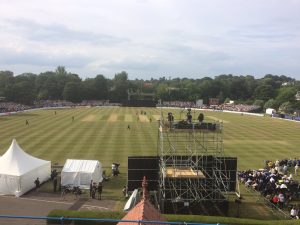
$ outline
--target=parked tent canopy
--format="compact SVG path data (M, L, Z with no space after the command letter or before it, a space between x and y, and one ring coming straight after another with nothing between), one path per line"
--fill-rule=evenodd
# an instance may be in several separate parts
M32 156L23 151L14 138L11 145L9 148L3 155L0 159L0 194L9 195L15 195L17 198L35 187L34 182L38 177L41 183L49 179L51 172L51 162L39 159Z
M67 159L67 160L62 170L61 175L61 185L64 186L69 185L74 186L89 187L91 180L92 180L97 183L102 181L102 166L100 162L96 160L83 160Z

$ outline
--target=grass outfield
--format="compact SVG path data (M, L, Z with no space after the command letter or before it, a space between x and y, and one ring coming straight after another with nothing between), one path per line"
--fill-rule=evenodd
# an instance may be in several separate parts
M10 144L12 139L16 138L21 147L27 152L42 159L50 160L54 163L64 164L66 158L97 159L103 163L104 167L110 167L112 162L120 162L123 170L127 169L127 155L155 155L157 151L157 130L158 126L156 120L160 113L160 109L150 108L127 108L88 108L40 110L8 116L0 117L0 155L6 151ZM224 147L226 155L238 157L238 169L261 168L265 159L275 160L290 157L299 157L298 151L300 144L300 123L286 121L264 117L259 117L217 112L204 112L205 119L218 119L224 121ZM180 116L179 111L174 110L177 120ZM147 115L140 115L141 110L146 111ZM29 122L29 126L25 125L26 118ZM129 124L131 129L126 129ZM73 115L75 120L71 121Z
M33 111L29 113L20 113L15 115L0 117L0 154L4 153L10 145L12 139L16 138L20 146L27 152L37 157L52 161L52 163L58 163L63 165L66 159L70 158L83 159L98 159L106 167L110 167L112 162L117 162L121 163L121 168L127 167L127 155L143 155L156 154L157 136L157 124L154 119L152 123L142 121L137 119L136 112L141 109L131 108L75 108L77 109L45 110ZM148 114L159 115L159 110L153 108L147 110ZM24 125L26 120L28 120L29 126ZM128 123L132 129L127 130ZM74 115L74 121L71 120Z
M104 184L103 198L112 199L119 201L114 210L123 208L124 200L121 192L122 186L126 184L127 156L132 155L157 155L158 122L156 122L160 114L160 109L152 108L120 108L86 108L64 109L38 110L27 113L21 113L8 116L0 117L0 156L8 149L12 139L16 138L21 147L27 152L37 157L63 165L66 159L70 158L81 159L96 159L100 161L110 174L111 162L121 162L121 175ZM273 160L294 157L300 158L298 151L300 144L300 123L269 118L217 112L204 112L205 119L218 119L224 122L224 147L226 156L238 156L238 166L239 170L263 167L264 160L268 159ZM257 204L256 197L251 194L243 192L244 199L240 209L240 215L245 218L268 219L274 219L272 212L261 204ZM229 215L234 217L236 213L236 206L233 201L230 208ZM180 110L172 110L175 115L175 119L181 119ZM141 110L145 111L147 115L140 115ZM29 127L24 123L28 119ZM126 129L129 124L131 129ZM49 185L49 191L53 188ZM71 120L74 115L74 121Z

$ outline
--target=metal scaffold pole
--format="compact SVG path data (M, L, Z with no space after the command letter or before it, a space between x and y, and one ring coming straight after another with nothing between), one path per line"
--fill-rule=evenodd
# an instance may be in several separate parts
M170 114L165 119L161 109L161 116L158 133L159 139L159 156L160 160L159 165L160 177L159 181L161 208L166 208L162 204L170 203L175 211L181 205L184 207L197 203L201 204L205 202L220 202L227 198L227 193L229 189L229 178L226 172L226 166L224 154L222 132L223 134L223 124L219 121L211 121L186 123L183 121L175 121L170 119Z

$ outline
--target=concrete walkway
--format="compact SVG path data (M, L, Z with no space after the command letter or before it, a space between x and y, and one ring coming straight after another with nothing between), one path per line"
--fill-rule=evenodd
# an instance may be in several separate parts
M116 204L116 201L108 200L99 200L86 198L76 199L75 200L74 195L68 194L63 200L59 193L49 193L35 192L31 192L19 198L12 196L0 196L0 215L6 215L29 216L47 216L49 212L55 209L89 211L109 210L113 210ZM0 224L3 225L9 224L10 225L39 225L46 224L46 221L40 220L18 219L4 219L0 218Z

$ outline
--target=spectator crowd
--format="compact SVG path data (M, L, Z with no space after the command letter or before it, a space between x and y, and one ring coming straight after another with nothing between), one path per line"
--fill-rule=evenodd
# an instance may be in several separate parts
M5 113L14 112L23 111L27 109L30 109L31 107L16 103L12 102L0 102L0 113Z
M70 107L85 106L89 107L98 106L120 106L120 104L118 103L110 103L109 100L85 100L79 103L73 103L68 101L60 100L38 100L40 101L35 101L33 105L30 106L12 102L0 102L0 113L6 113L23 111L25 110L37 108L58 107Z
M122 104L116 103L110 103L109 100L84 100L79 103L73 103L68 101L62 100L38 100L40 101L35 101L33 105L29 106L17 103L11 102L0 102L0 113L15 112L36 108L57 107L67 107L88 106L92 107L95 106L119 106ZM223 104L216 106L207 106L203 105L201 108L205 109L224 110L243 112L248 112L257 110L259 106L238 104L239 105L229 104ZM164 101L160 106L168 107L189 108L197 108L195 102L183 101Z
M260 106L253 105L237 104L223 104L222 106L221 104L221 109L224 110L232 111L245 112L250 112L255 111L260 109Z
M167 107L171 107L186 108L195 108L196 106L197 105L193 102L185 101L163 101L161 106Z
M293 205L291 201L299 199L299 182L293 179L293 174L297 175L300 163L300 159L285 159L283 160L278 160L274 162L270 161L266 161L266 164L264 169L242 171L238 173L239 180L248 188L250 188L261 193L272 207L277 207L286 210L290 210L290 214L291 218L299 218L299 209L298 205ZM292 173L288 172L292 169Z
M222 104L220 105L215 105L211 106L203 105L199 108L205 109L222 110L234 111L239 112L251 112L256 111L260 109L260 106L253 105L239 104ZM163 101L161 105L157 105L160 106L169 107L188 108L198 108L194 102L178 101Z

